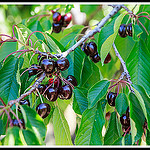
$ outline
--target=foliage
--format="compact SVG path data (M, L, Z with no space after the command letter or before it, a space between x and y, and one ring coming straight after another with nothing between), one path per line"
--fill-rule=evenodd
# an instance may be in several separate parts
M69 75L73 75L79 84L73 90L73 96L68 100L62 100L58 98L55 102L48 101L44 96L38 97L34 92L26 97L30 100L30 107L26 106L20 106L21 112L18 111L18 105L14 105L11 109L7 104L12 100L14 100L26 93L38 78L37 76L30 77L26 71L22 76L23 72L33 64L37 64L37 54L33 55L35 53L31 49L54 54L62 53L77 43L79 35L83 32L84 25L73 25L64 29L59 33L52 32L52 16L39 18L31 18L28 22L29 16L16 26L14 26L14 33L18 41L9 41L3 42L0 46L0 99L1 97L0 106L5 105L6 110L13 109L9 116L5 113L1 114L5 107L0 107L0 135L6 135L0 142L1 145L45 145L45 141L47 125L50 121L53 125L56 145L136 145L140 144L144 134L146 146L150 144L150 81L149 74L150 63L149 33L149 19L145 17L139 18L145 28L140 24L138 25L133 18L128 19L128 15L125 10L118 13L103 26L100 32L95 34L92 38L87 39L87 41L94 41L97 45L99 54L101 58L101 62L95 63L82 51L81 46L79 46L67 56L70 65L68 69L60 73L65 78ZM64 115L64 111L70 103L78 118L75 139L73 142L71 137L68 123ZM117 80L121 74L121 63L115 55L112 45L114 42L127 67L133 83L131 86L126 80L121 81ZM133 37L121 38L118 34L119 24L133 22ZM48 103L51 107L51 111L47 118L43 119L37 112L35 108L41 102ZM85 13L91 19L90 14L94 14L93 7L100 12L93 18L98 20L100 14L104 14L99 5L81 5L81 11ZM128 107L130 108L130 129L129 134L127 131L123 132L120 117L125 114ZM68 5L48 5L44 6L43 11L48 10L53 10L60 7L58 11L68 13L75 6L68 3ZM15 126L10 126L9 117L13 118L23 118L25 122L25 130ZM109 91L118 93L115 103L115 107L109 105L107 101L107 96ZM139 10L135 13L145 12L149 13L150 5L139 5ZM111 60L107 65L103 62L109 52L111 55ZM41 84L47 84L50 77L46 76ZM129 86L133 87L135 93L131 93ZM29 51L22 53L24 49ZM148 124L144 129L144 123ZM102 130L106 130L104 135ZM26 44L29 39L29 45ZM109 112L110 116L106 117ZM17 51L21 52L15 53Z

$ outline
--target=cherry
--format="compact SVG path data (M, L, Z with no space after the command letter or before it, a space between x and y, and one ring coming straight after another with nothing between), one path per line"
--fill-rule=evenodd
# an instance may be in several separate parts
M66 27L68 26L72 19L72 14L70 13L66 13L63 17L63 26Z
M70 99L72 95L72 89L70 85L66 84L62 86L59 88L59 95L58 95L60 99Z
M109 92L107 96L108 104L111 106L115 106L115 101L117 94L118 93L110 92Z
M58 33L60 32L62 28L62 24L60 23L52 23L53 28L53 32Z
M51 87L47 89L45 96L47 99L47 100L52 101L56 101L58 96L58 89L53 87Z
M124 114L120 117L120 121L123 126L128 126L129 128L130 124L130 118L127 117L126 114Z
M128 23L130 24L127 24L126 28L127 32L128 35L132 37L132 23Z
M68 75L66 79L68 81L75 86L77 86L77 82L76 78L72 75Z
M69 62L67 58L63 58L61 59L60 59L56 61L56 65L59 70L63 71L69 68Z
M58 12L54 12L53 15L53 22L55 23L59 23L59 22L61 19L61 14Z
M24 99L26 100L20 100L19 103L21 105L26 105L30 106L30 103L28 99ZM21 112L21 110L19 106L18 107L18 111Z
M95 63L99 62L100 60L101 62L101 59L98 53L97 52L94 56L90 56L90 59Z
M50 74L50 73L54 72L55 68L55 61L52 59L43 59L41 62L41 67L45 72Z
M119 28L119 32L118 30L119 36L120 36L124 38L127 36L126 28L126 24L121 24Z
M39 93L42 94L43 93L45 89L45 85L43 84L39 84L38 87Z
M12 125L14 126L18 126L20 129L20 127L19 123L17 119L12 119ZM24 119L19 119L19 122L20 120L22 127L23 125L23 129L25 129L25 126Z
M40 103L36 108L37 113L44 119L45 118L49 115L51 108L49 104L45 103Z
M96 55L97 51L97 46L95 42L89 42L89 44L88 42L86 46L89 52L89 55L92 56Z
M111 61L111 57L110 53L108 53L104 61L104 64L106 64L110 62Z
M28 70L29 77L33 76L34 75L35 75L41 71L37 70L40 69L40 68L41 67L36 64L32 64L31 66L31 70Z
M86 46L86 44L83 44L81 47L82 51L88 56L89 55L89 51Z

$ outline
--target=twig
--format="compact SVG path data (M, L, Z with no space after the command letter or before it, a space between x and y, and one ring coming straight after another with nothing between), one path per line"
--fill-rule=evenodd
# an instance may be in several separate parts
M113 47L117 57L118 57L123 67L123 71L124 70L120 77L120 79L124 79L123 78L125 75L127 80L130 84L129 84L131 92L134 93L134 91L132 87L131 86L132 83L131 78L128 71L125 63L118 51L114 43L113 42Z

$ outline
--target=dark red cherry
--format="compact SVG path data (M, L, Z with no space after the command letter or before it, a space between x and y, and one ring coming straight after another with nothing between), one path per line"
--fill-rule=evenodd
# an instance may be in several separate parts
M41 67L46 73L50 73L49 74L54 72L55 68L55 61L52 59L43 59L41 62Z
M128 23L130 24L127 24L126 29L128 35L132 37L132 23Z
M66 13L63 17L63 23L64 21L63 26L66 27L67 27L71 21L72 19L72 14L70 13Z
M55 23L59 23L59 22L61 19L61 14L58 12L54 12L53 15L53 22Z
M72 89L70 85L66 84L62 86L59 88L59 98L62 99L70 99L72 95Z
M77 86L77 82L76 78L72 75L68 75L66 79L68 81L75 86Z
M19 103L21 105L26 105L30 106L30 104L29 100L25 99L24 100L20 100ZM21 112L21 110L19 106L18 107L18 111Z
M100 60L101 62L101 59L98 53L95 54L95 55L91 57L90 55L90 59L95 63L99 62Z
M62 28L62 24L60 23L52 23L53 28L53 32L58 33L60 32Z
M127 24L121 24L119 28L119 32L118 30L119 36L120 36L124 38L127 36L126 25Z
M51 108L49 104L45 103L40 103L36 108L37 113L44 119L45 118L49 115Z
M43 84L39 84L38 86L38 90L41 95L43 93L45 89L45 85Z
M120 121L122 125L126 126L130 126L130 118L127 117L126 114L124 114L120 117Z
M56 61L56 65L59 70L63 71L69 68L69 62L67 58L63 58L61 59L60 59Z
M20 127L19 123L17 119L12 119L12 125L14 126L18 126L20 129ZM23 129L25 129L25 124L24 119L19 119L19 122L20 120L22 127L23 125Z
M32 64L30 68L32 69L30 70L28 70L29 76L29 77L35 75L41 71L37 70L42 68L36 64Z
M110 53L108 53L104 61L104 64L106 64L110 62L111 61L111 57Z
M91 42L87 43L86 49L87 48L89 52L90 57L91 56L92 56L96 55L97 51L97 46L95 42Z
M81 50L88 56L89 55L89 51L86 46L86 43L81 46Z
M111 106L115 106L115 101L117 94L118 93L110 92L109 92L107 96L108 104Z
M51 87L47 89L45 96L47 99L47 100L52 101L56 101L58 97L58 89L53 87Z

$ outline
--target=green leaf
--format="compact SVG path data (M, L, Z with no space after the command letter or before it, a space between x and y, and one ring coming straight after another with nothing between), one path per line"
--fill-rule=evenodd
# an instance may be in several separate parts
M139 39L139 37L137 37L143 33L143 32L139 25L137 24L133 25L135 24L132 24L132 28L133 32L132 30L133 34L133 39L134 41L138 41Z
M73 109L75 112L76 113L80 114L81 116L83 112L88 108L88 104L87 93L88 92L86 89L86 95L82 92L83 90L83 88L75 87L74 90L74 94L73 105Z
M149 145L150 145L150 132L147 128L146 139L146 144Z
M3 42L5 43L1 44L0 49L0 62L8 55L11 53L16 51L17 49L17 42Z
M71 137L69 127L67 122L63 114L59 108L57 107L56 107L53 114L53 126L54 130L55 142L56 145L72 145Z
M102 109L100 102L94 107L90 109L85 110L82 116L81 123L80 127L79 128L76 136L75 143L77 145L101 145L103 144L102 131L103 126L105 122L105 121Z
M135 94L138 99L144 114L147 120L148 126L149 131L150 129L150 99L142 86L133 84L132 85L135 92Z
M130 104L130 108L129 106L130 110L130 118L135 122L135 126L137 130L137 133L134 139L134 143L135 142L140 139L143 133L143 126L145 119L145 117L141 106L135 94L131 93L129 95Z
M89 89L88 96L88 108L92 108L98 101L104 97L107 92L108 86L109 88L110 82L107 80L102 80L100 81L95 84Z
M4 121L0 119L0 134L1 136L4 132L4 128L3 130L4 127L3 122Z
M123 13L119 15L115 21L114 26L114 33L109 36L102 45L101 47L100 54L102 65L104 65L104 61L106 57L112 46L117 34L118 34L118 30L123 18L124 18L124 13Z
M38 115L36 111L29 107L25 105L20 105L21 111L22 112L25 123L25 125L26 129L27 129L33 132L37 138L40 144L44 144L44 139L46 135L46 128L44 124L43 119Z
M115 107L120 116L122 116L122 114L125 114L128 106L128 101L126 95L124 93L120 93L116 98L115 103Z
M150 54L143 40L141 38L139 42L136 42L135 46L134 46L132 51L126 62L127 66L127 68L131 77L131 79L133 83L133 84L137 84L142 86L142 87L147 90L145 91L149 94L147 95L150 95L150 81L149 74L150 62L149 64L150 60Z
M7 133L6 136L4 140L4 145L14 146L15 145L23 145L23 144L19 135L19 130L21 130L17 127L12 127L14 128L10 127L7 129Z
M19 85L17 81L16 76L19 64L19 59L12 56L10 57L8 57L0 71L0 96L6 104L11 100L13 100L17 98L19 91Z
M120 131L118 127L119 125L118 126L119 123L117 117L116 112L112 112L110 118L109 123L107 128L106 133L104 137L104 145L109 145L113 144L116 139L120 137Z

